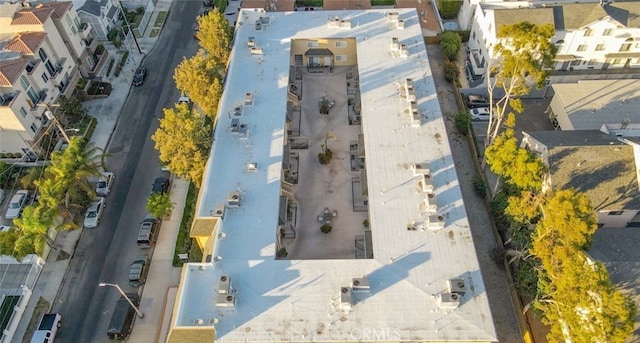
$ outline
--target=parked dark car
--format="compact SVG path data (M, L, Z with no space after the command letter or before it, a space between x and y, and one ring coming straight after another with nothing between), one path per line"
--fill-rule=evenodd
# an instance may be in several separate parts
M486 96L474 94L470 94L465 97L465 99L466 105L470 108L490 107L489 106L489 100Z
M133 86L139 86L143 85L145 80L146 74L147 72L145 67L141 66L136 69L133 80L132 82Z
M127 338L131 332L134 322L136 312L125 298L121 297L117 302L107 330L107 335L110 340L123 340ZM126 293L127 297L137 306L139 303L139 298L137 294L133 293Z
M160 177L155 179L152 190L152 193L167 193L169 188L169 180L166 178Z
M137 257L130 267L129 276L129 284L133 287L138 287L145 283L148 269L148 257L143 255Z

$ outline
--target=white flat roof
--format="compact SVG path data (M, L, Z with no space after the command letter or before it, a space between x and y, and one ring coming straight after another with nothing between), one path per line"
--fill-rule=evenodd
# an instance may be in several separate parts
M230 191L241 191L242 206L227 210L218 230L226 235L216 243L215 255L222 258L209 264L188 264L184 270L173 320L176 327L215 325L216 340L221 342L242 341L498 341L470 230L419 24L416 9L392 9L405 21L405 29L398 29L386 20L387 10L345 11L265 12L244 9L240 14L212 150L199 199L197 217L209 217L217 204L225 202ZM332 260L275 260L287 92L289 80L291 39L301 38L335 38L352 37L356 39L369 196L369 210L374 259ZM435 231L407 231L407 224L420 219L419 204L426 195L418 191L411 164L429 162L441 214L446 218L446 228ZM243 100L247 92L254 93L254 107L244 107L241 123L247 124L249 134L246 140L229 132L230 119L227 113ZM441 309L436 296L446 292L448 279L465 279L467 290L456 309ZM413 128L405 111L409 105L400 92L406 78L413 78L423 123ZM372 285L369 292L355 294L351 309L340 309L340 287L350 287L353 278L366 276ZM229 275L236 293L235 309L216 308L215 301L220 275ZM408 47L409 57L392 56L390 48L392 36ZM349 29L328 28L327 19L337 17L351 20L353 27ZM253 36L265 55L252 56L247 45L248 38ZM257 32L253 24L261 16L269 16L269 26ZM246 162L257 163L257 172L245 172Z

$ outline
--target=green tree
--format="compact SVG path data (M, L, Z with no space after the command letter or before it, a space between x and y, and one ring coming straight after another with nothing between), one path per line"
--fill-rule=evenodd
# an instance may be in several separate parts
M196 104L208 115L212 118L215 118L219 100L222 94L223 88L221 80L223 68L208 56L205 52L201 50L195 55L190 58L185 58L177 67L174 72L174 78L177 88L184 93L189 94L190 99Z
M58 117L64 126L73 125L81 121L87 114L87 112L78 99L74 97L67 97L63 95L58 101L59 105L60 105L57 110L56 113Z
M20 180L20 184L23 189L35 190L36 186L36 181L40 179L44 172L45 167L33 167L28 169L27 174L23 176Z
M556 34L552 24L538 25L525 21L510 25L503 25L498 30L498 42L493 49L493 57L489 60L487 69L491 76L486 78L489 95L491 114L487 131L487 137L485 141L485 146L491 145L498 135L509 105L516 112L520 113L523 109L522 102L514 97L528 94L533 86L542 87L551 70L557 49L555 45L551 42L551 38ZM495 88L500 89L505 93L494 105L493 101Z
M13 227L5 231L0 231L0 255L10 255L10 256L14 254L15 243L21 235L20 231L14 227Z
M148 197L146 207L147 211L152 214L156 218L164 218L173 210L174 206L170 199L169 194L163 193L154 192Z
M514 185L523 190L539 191L542 187L542 179L545 174L546 168L540 159L532 152L518 146L517 138L515 138L513 129L507 128L504 132L497 137L492 145L487 148L485 152L485 158L492 171L498 175L504 177L506 181Z
M175 109L164 108L164 116L160 121L160 126L152 136L152 139L155 143L155 149L159 151L161 161L175 174L179 177L189 179L199 187L201 182L211 143L211 127L207 119L195 111L191 112L186 104L178 104Z
M30 205L25 208L21 217L14 219L13 223L20 232L20 236L16 239L12 255L17 258L21 258L28 254L35 253L42 256L44 250L44 246L47 244L53 248L54 246L53 242L48 235L48 229L53 226L55 217L58 209L48 209L40 205Z
M223 13L217 10L212 10L206 15L199 17L198 21L199 29L197 36L200 46L207 52L207 56L224 68L229 57L232 34L231 28Z
M11 171L13 167L13 166L4 162L0 162L0 189L8 188L7 186L11 177Z
M443 52L447 58L451 61L455 61L458 53L462 45L462 40L459 34L453 31L445 31L440 38L440 46Z

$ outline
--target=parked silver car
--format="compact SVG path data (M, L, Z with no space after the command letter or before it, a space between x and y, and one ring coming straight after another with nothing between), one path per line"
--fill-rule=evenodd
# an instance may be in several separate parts
M5 216L6 219L12 219L17 218L21 215L24 208L29 198L29 190L18 190L11 200L6 211Z
M84 224L84 228L95 228L99 223L104 210L105 204L105 198L101 197L98 197L90 204L85 213Z
M112 172L103 172L97 182L96 187L96 194L100 196L107 196L110 192L115 176Z

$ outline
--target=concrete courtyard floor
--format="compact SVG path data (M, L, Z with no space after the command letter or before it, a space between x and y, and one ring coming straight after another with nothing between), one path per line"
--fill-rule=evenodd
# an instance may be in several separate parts
M353 212L352 178L360 174L351 171L350 150L350 142L356 140L362 128L358 125L348 125L347 73L352 67L334 68L334 73L313 73L303 72L302 91L300 102L301 112L300 135L309 138L309 150L291 150L299 153L298 183L295 187L294 195L297 202L296 240L283 240L284 245L289 253L288 259L354 259L356 252L354 241L356 235L362 235L364 228L362 223L367 217L367 212ZM325 207L338 212L337 217L331 219L332 231L326 235L319 230L322 224L318 219ZM318 157L327 134L333 136L326 141L334 155L329 165L320 165ZM323 97L335 102L328 115L319 113L319 104Z

